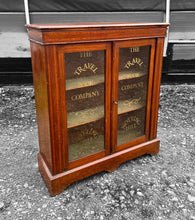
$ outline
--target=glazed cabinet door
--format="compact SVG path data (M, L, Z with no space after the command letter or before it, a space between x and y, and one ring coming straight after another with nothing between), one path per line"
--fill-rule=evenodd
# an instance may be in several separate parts
M112 89L112 149L114 152L143 142L149 139L151 100L153 81L154 58L155 52L155 39L151 39L147 40L137 40L118 42L114 42L113 57L113 66Z
M73 167L78 166L102 157L110 153L110 117L111 83L110 77L111 69L111 43L92 43L90 44L80 44L60 46L58 50L60 80L64 82L64 86L60 81L61 89L60 87L61 100L64 104L64 120L61 126L65 126L62 130L64 154L64 168L69 169Z

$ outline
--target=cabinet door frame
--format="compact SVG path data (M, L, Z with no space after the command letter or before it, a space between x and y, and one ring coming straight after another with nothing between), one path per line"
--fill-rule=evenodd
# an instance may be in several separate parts
M148 140L149 140L150 134L150 128L151 106L152 95L153 83L154 67L155 59L155 55L156 39L133 39L135 40L120 41L114 42L113 45L113 63L112 84L112 109L111 130L111 144L112 152L116 152L129 147L139 144ZM117 146L117 132L118 100L118 89L119 67L119 49L121 48L136 47L140 47L143 46L150 46L150 56L149 63L148 80L147 95L146 110L145 131L145 135L125 143Z
M58 69L59 77L58 75L59 85L59 89L61 108L63 109L61 115L61 130L62 144L61 142L62 148L62 154L64 166L65 170L80 166L98 159L102 158L110 153L110 115L111 107L110 103L111 97L111 79L110 81L111 75L111 42L106 42L104 43L84 43L80 44L58 45L57 47L58 65ZM105 85L104 90L105 88L104 114L105 120L104 137L104 144L105 150L100 152L77 159L69 162L68 153L68 133L67 122L66 99L66 88L65 57L65 53L81 52L88 51L96 51L99 50L105 50L105 82L104 80Z

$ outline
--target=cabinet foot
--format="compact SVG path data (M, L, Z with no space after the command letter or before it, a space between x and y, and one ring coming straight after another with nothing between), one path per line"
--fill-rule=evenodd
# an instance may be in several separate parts
M69 183L64 181L60 183L61 182L59 182L61 178L59 178L61 174L60 174L53 176L52 175L50 172L50 171L45 162L40 153L38 155L38 160L39 170L46 185L51 196L54 196L60 193L71 184Z
M108 169L105 170L108 172L112 172L116 170L119 165L112 167Z
M150 150L149 154L154 155L158 154L159 152L159 145L160 141L158 142L157 142L155 146L152 148Z

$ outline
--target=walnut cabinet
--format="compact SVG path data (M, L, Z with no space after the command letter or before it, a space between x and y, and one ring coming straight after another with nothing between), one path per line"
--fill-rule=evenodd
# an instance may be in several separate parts
M159 141L156 137L157 129L158 104L161 74L163 47L167 24L127 23L91 23L87 24L39 24L27 25L31 48L32 65L38 127L40 151L38 155L39 169L51 195L56 195L73 182L104 170L111 172L121 163L144 154L156 154L159 150Z

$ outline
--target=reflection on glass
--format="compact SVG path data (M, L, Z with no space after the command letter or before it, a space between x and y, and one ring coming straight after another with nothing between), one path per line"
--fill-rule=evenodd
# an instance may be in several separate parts
M117 141L117 145L119 145L127 142L136 138L144 135L145 131L145 108L142 108L134 111L130 111L126 113L119 115L118 116L118 128Z
M67 119L68 135L68 141L69 161L71 161L96 153L104 150L104 119L105 115L104 110L104 90L105 82L104 84L105 66L105 51L83 51L85 52L65 53L65 58L66 89Z
M120 48L119 53L119 71L118 94L118 124L117 141L117 145L123 144L144 135L145 133L145 124L146 110L147 92L148 76L149 68L150 46L140 46L142 47Z
M71 161L96 153L104 150L104 119L100 119L93 122L87 123L83 125L79 125L68 129L68 133L69 153L69 160Z

